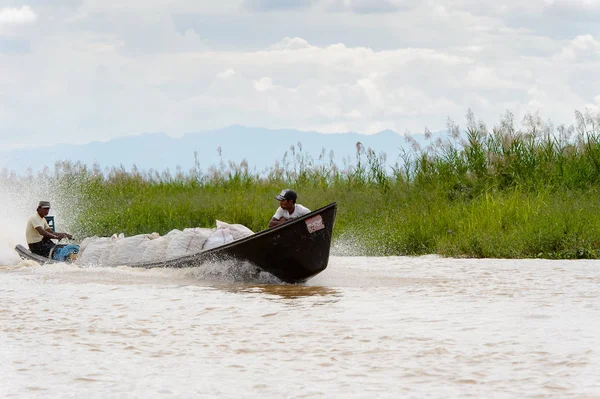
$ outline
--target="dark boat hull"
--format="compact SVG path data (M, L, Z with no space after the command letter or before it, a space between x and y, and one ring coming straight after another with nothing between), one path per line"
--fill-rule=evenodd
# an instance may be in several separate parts
M15 248L16 251L22 259L27 259L35 261L40 264L47 264L58 263L58 262L52 259L39 255L33 253L28 249L19 244Z
M271 229L265 230L244 238L213 249L182 257L160 262L131 264L128 266L147 268L167 267L178 268L196 267L208 261L232 261L248 262L288 283L301 283L323 271L328 265L333 228L337 209L336 203L332 203L306 215ZM21 257L31 259L41 263L55 263L55 261L33 254L23 247L19 245L15 248Z
M287 283L298 283L303 282L324 270L328 264L332 234L337 208L336 203L332 203L301 217L271 229L265 230L244 238L213 249L182 257L162 262L133 264L129 266L146 268L163 267L195 267L207 261L220 261L224 260L247 261Z

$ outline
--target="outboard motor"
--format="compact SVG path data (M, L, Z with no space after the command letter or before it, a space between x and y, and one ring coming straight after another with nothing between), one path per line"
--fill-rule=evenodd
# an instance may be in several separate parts
M62 262L73 262L77 259L80 247L75 244L57 244L50 252L50 258L57 261Z
M51 250L49 256L52 259L61 262L73 262L77 259L80 247L79 245L73 244L58 244L53 248ZM49 226L54 232L56 231L55 224L54 216L44 216Z

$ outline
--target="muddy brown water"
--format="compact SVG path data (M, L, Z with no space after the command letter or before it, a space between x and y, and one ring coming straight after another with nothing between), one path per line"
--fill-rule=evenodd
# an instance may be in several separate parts
M124 398L283 397L428 397L600 398L600 261L492 260L446 259L428 255L424 257L332 257L327 270L304 285L282 285L268 276L249 282L242 266L213 264L204 268L181 270L139 270L126 267L81 269L66 265L42 267L26 262L0 267L0 397L119 397Z

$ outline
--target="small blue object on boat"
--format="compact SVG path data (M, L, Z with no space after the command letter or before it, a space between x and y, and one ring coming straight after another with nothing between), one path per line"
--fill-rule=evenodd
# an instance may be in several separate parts
M51 259L61 262L70 262L74 261L77 257L80 249L79 245L71 244L58 244L52 249L51 254Z

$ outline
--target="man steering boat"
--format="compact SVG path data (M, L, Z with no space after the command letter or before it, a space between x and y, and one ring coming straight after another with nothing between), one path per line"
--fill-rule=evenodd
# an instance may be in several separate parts
M64 238L72 239L72 235L64 232L54 232L48 223L45 217L48 215L50 208L50 201L39 201L36 211L28 220L27 222L25 234L27 243L31 252L35 254L50 258L54 249L57 245L52 241L53 239L60 240Z

